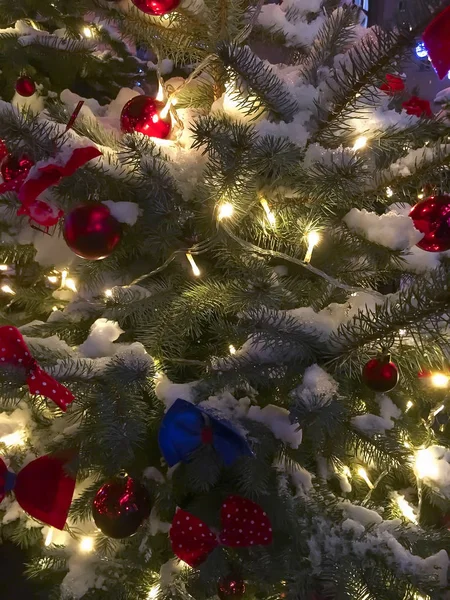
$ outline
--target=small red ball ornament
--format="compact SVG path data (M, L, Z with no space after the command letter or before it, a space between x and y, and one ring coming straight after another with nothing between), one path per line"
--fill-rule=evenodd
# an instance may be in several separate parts
M233 577L226 577L226 578L219 580L217 594L220 600L225 600L231 598L238 600L244 595L246 587L244 581Z
M171 120L170 115L161 118L160 114L165 105L161 102L152 97L148 96L138 95L127 102L123 108L120 119L122 132L127 133L139 132L150 137L154 137L162 139L167 138L171 130Z
M15 89L18 94L24 97L29 97L34 94L36 90L36 86L34 81L28 76L21 76L16 82Z
M15 156L11 154L8 154L3 160L0 167L0 171L3 178L4 182L12 181L23 175L26 175L34 165L34 162L25 154L20 157Z
M369 360L363 368L362 377L365 384L374 391L379 392L387 392L393 389L397 385L399 378L399 374L397 366L390 360L390 355L380 355L379 357Z
M63 234L66 242L73 252L83 258L93 260L99 260L109 256L120 241L122 232L122 225L111 213L108 207L103 204L92 204L79 206L69 213L65 218Z
M442 252L450 249L450 195L440 195L427 198L414 206L409 215L412 219L416 229L425 234L423 238L417 243L418 247L428 252Z
M177 8L180 3L180 0L132 0L133 3L138 9L147 14L155 16L159 16L167 14Z
M134 534L150 513L150 501L146 490L144 486L130 477L115 478L102 486L98 491L93 501L93 517L97 526L106 536L117 539L125 538Z

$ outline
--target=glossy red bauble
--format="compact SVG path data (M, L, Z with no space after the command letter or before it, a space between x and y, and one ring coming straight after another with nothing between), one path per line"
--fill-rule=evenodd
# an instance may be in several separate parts
M150 513L150 501L146 490L144 486L130 477L115 478L101 487L98 491L93 501L93 517L97 526L106 536L119 539L133 535Z
M392 362L390 360L389 356L380 356L367 362L363 369L362 376L364 382L371 390L378 392L387 392L393 389L397 385L399 378L399 374L397 366Z
M177 8L180 3L180 0L132 0L133 3L138 9L147 14L155 16L159 16L164 15L172 11Z
M91 204L79 206L72 211L65 217L63 234L66 242L73 252L83 258L94 260L98 260L109 256L120 241L122 232L122 225L111 213L108 207L103 204Z
M221 600L232 598L238 600L244 595L246 587L245 588L245 583L243 580L232 577L228 577L219 581L218 586L217 594L220 599Z
M15 156L9 153L3 160L0 167L0 171L3 178L4 182L12 181L18 178L18 177L26 175L34 165L34 162L25 154L20 157Z
M450 249L450 195L440 195L427 198L414 206L409 215L412 219L416 229L425 234L423 238L417 243L418 247L429 252L442 252Z
M16 82L15 89L18 94L24 97L29 97L34 94L36 90L36 86L34 81L30 77L26 76L21 76Z
M169 114L164 118L160 118L160 114L165 105L161 102L152 97L140 95L133 98L125 104L122 111L120 120L121 124L121 128L124 133L130 133L139 132L150 137L154 137L162 139L167 138L171 130L171 119Z

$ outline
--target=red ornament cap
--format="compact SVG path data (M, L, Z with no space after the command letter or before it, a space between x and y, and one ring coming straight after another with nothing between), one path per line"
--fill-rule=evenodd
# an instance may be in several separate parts
M132 0L133 3L138 9L147 14L155 16L161 16L169 13L178 7L180 0Z
M95 260L99 260L108 257L120 241L122 232L122 225L111 213L108 207L103 204L92 204L79 206L69 213L65 218L63 234L67 245L79 256L86 259Z
M362 377L364 382L371 390L378 392L387 392L393 389L397 385L399 378L399 374L397 366L391 361L389 355L385 355L369 360L363 368Z
M160 114L163 109L165 104L149 96L138 95L126 103L122 110L120 121L122 132L127 133L139 132L150 137L154 137L162 139L167 138L171 130L171 119L169 113L167 117L161 118Z
M218 584L217 594L220 600L225 600L229 598L234 598L235 600L239 600L245 593L246 589L244 580L233 578L232 576L221 579Z
M34 81L28 76L21 76L16 82L15 89L18 94L24 97L29 97L34 94L36 90L36 86Z
M428 52L429 57L440 79L444 78L450 70L450 5L437 15L424 31L423 37L423 41Z
M425 234L424 236L416 245L420 248L428 252L442 252L450 249L450 195L440 195L427 198L414 206L409 215L412 219L416 229Z

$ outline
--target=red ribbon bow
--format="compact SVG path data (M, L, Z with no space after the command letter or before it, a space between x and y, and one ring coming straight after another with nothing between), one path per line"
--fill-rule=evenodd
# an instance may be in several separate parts
M27 383L31 394L41 395L52 400L65 412L68 406L74 399L73 394L64 386L58 382L41 368L31 354L20 331L16 328L11 326L2 326L0 329L0 364L2 362L24 367L27 372Z
M14 489L16 500L23 510L36 519L56 528L62 530L65 525L75 489L75 479L67 474L64 468L71 458L67 456L45 455L29 463L16 475L9 470L4 462L0 457L0 503L7 493Z
M206 559L210 552L220 545L232 547L246 547L254 545L269 545L272 541L272 530L271 523L267 515L260 506L248 499L238 496L229 496L222 505L221 512L222 531L217 535L213 533L205 523L195 516L181 509L176 511L170 531L170 537L173 551L177 557L192 567L196 567Z

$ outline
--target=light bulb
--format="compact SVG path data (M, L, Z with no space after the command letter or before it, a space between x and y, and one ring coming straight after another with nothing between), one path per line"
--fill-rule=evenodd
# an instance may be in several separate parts
M93 36L93 32L91 28L87 26L85 27L84 27L82 31L84 36L87 38L92 38Z
M351 477L351 472L350 468L346 465L345 464L342 470L343 474L347 477Z
M306 235L307 243L308 241L308 246L306 254L304 260L305 263L309 263L311 260L314 247L319 243L320 239L320 235L317 231L313 230Z
M10 434L8 434L0 438L0 442L4 444L8 447L9 446L21 446L25 444L25 431L21 430L22 431L16 431Z
M53 312L55 312L59 310L57 306L53 306L52 309Z
M189 253L186 253L186 257L190 264L192 268L193 275L198 278L201 274L201 272L196 263L191 253L187 252Z
M271 210L266 199L261 197L260 202L266 214L267 219L272 227L275 227L276 223L276 218L272 211Z
M51 283L57 283L58 279L59 278L55 275L49 275L51 276L47 276L48 281Z
M44 546L48 546L52 543L53 537L53 527L50 527L47 533L44 544L46 545Z
M443 389L444 388L448 387L448 386L450 379L446 374L442 373L433 373L431 376L431 383L434 387Z
M160 83L159 85L157 94L155 98L158 101L163 101L164 97L164 89L162 85Z
M438 415L441 412L446 408L444 407L446 406L442 405L436 409L433 413L434 416Z
M414 511L412 507L406 500L403 495L397 495L396 502L403 516L412 522L416 524L418 523L417 518Z
M413 402L410 400L409 400L406 405L405 413L406 411L407 413L409 409L413 406Z
M104 295L109 298L110 296L111 298L113 294L112 289L107 289L104 291Z
M1 290L5 293L13 295L17 294L16 293L8 284L5 284L1 286Z
M415 469L417 476L421 479L428 477L432 479L436 479L439 474L439 470L434 459L433 453L428 449L422 449L417 451L415 458Z
M359 150L365 147L367 143L367 137L363 136L357 138L354 144L353 149L355 151Z
M236 353L236 347L235 349L234 345L230 344L229 347L229 352L232 356L233 355Z
M9 267L7 267L9 266L5 264L1 264L0 267L0 271L7 271Z
M232 204L228 202L227 202L220 205L219 204L217 216L218 214L218 220L221 220L225 218L231 218L234 212L234 208Z
M93 551L94 547L94 539L91 537L83 537L80 542L79 547L80 551L84 553L89 553Z
M387 187L386 190L386 196L390 198L391 197L392 197L394 193L392 189L393 188Z
M154 600L158 594L160 587L159 585L154 585L150 590L147 597L147 600Z
M359 467L357 471L358 475L363 479L370 489L372 489L375 487L374 486L369 477L366 471L363 467Z

